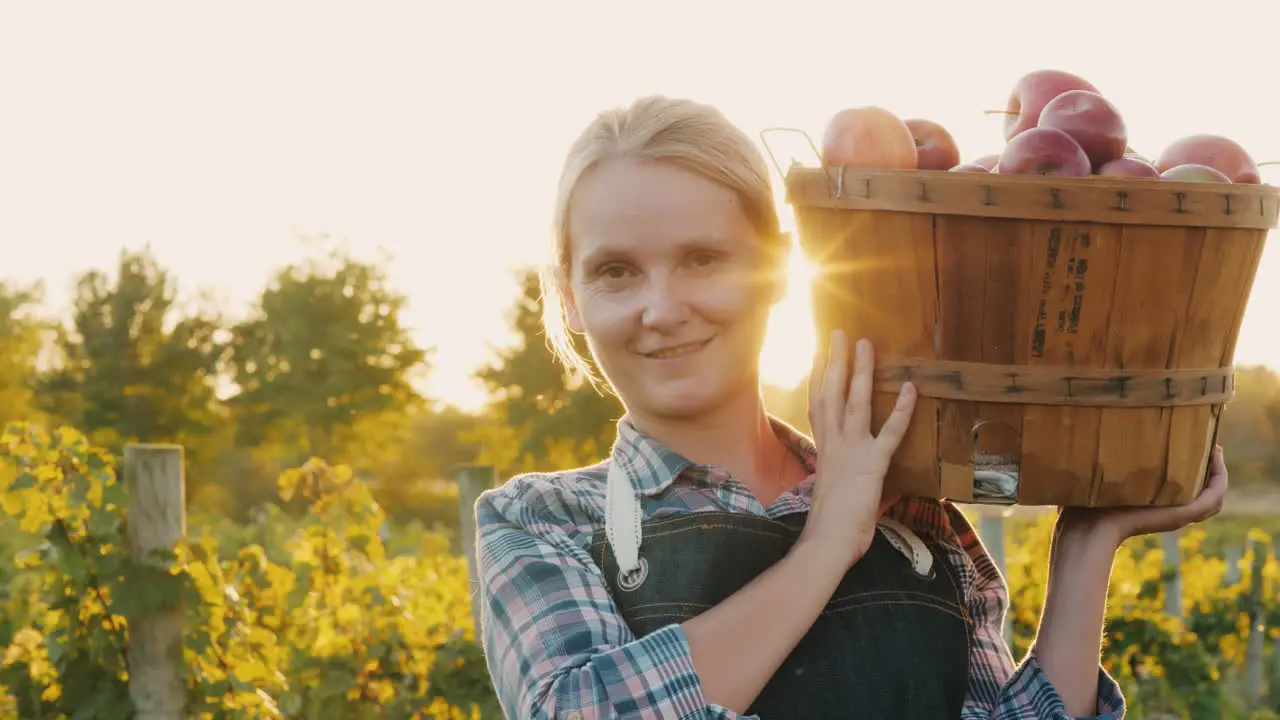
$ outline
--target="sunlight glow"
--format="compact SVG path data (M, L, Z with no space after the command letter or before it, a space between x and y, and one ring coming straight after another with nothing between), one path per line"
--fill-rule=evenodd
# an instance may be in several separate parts
M815 336L811 310L810 282L814 275L815 269L794 241L788 268L788 292L775 308L771 315L761 359L761 373L763 382L787 388L793 388L804 380L811 366L815 345Z
M292 0L193 14L185 5L129 2L79 4L74 25L48 3L3 3L0 17L0 91L8 104L0 140L0 245L14 261L0 264L3 281L44 283L42 310L69 321L78 273L114 268L120 248L148 244L178 284L180 302L207 290L232 320L249 311L276 270L315 252L308 238L340 239L360 259L393 258L388 282L407 296L401 320L419 345L434 349L414 387L435 398L475 412L489 399L474 373L514 339L508 317L521 292L517 272L542 260L564 154L585 123L598 112L655 92L710 102L772 154L765 157L784 231L794 226L782 179L791 162L816 167L825 124L841 108L871 104L944 124L968 160L1004 148L1002 118L983 111L1000 108L1020 74L1042 66L1070 70L1094 82L1121 109L1134 149L1151 156L1179 136L1200 132L1225 133L1263 160L1280 158L1273 100L1242 67L1272 68L1280 3L1257 3L1199 18L1205 49L1176 73L1136 73L1126 46L1075 54L1026 31L1026 4L995 0L977 14L969 4L932 2L928 22L913 26L912 57L902 54L900 33L874 30L901 25L901 12L888 3L829 2L781 12L735 12L734 33L722 33L724 13L742 9L742 3L673 3L669 10L627 14L625 24L570 3L504 3L502 24L484 3L433 3L323 4ZM762 365L769 383L804 378L815 343L801 252L789 296L773 311ZM1280 367L1280 334L1273 331L1280 300L1280 243L1272 237L1258 267L1233 362ZM1105 12L1110 27L1142 27L1143 37L1166 38L1187 30L1186 16L1151 3L1109 3ZM1055 32L1063 38L1096 34L1097 12L1056 13ZM839 42L805 44L803 52L775 51L814 30L814 17L825 27L858 28ZM471 28L483 28L484 42L520 62L457 62L476 47ZM955 36L1001 37L949 53ZM734 57L733 74L706 58ZM1265 166L1267 182L1280 182L1277 166ZM652 52L654 36L667 38L662 52ZM591 56L610 57L609 63L582 63ZM866 72L839 73L853 62ZM538 108L514 118L510 108Z

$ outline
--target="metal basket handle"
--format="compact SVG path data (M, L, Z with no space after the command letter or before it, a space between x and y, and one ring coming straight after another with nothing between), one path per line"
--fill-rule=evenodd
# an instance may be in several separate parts
M790 133L799 135L804 138L812 152L812 163L810 167L822 168L821 154L811 136L802 129L777 126L762 129L759 134L762 143L770 159L780 178L785 180L788 170L797 167L803 167L807 165L794 156L790 157L789 167L785 171L768 139L768 135L772 133ZM823 168L827 177L829 186L833 193L837 191L837 180L832 177L832 168Z

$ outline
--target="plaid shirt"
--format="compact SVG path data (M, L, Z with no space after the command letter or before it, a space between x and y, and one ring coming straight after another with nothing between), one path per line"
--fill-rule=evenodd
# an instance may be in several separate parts
M621 704L640 708L639 717L720 720L747 718L705 700L682 628L676 623L638 639L633 635L612 602L605 580L586 549L594 532L604 526L606 476L610 463L621 463L642 500L642 519L711 510L777 517L809 509L816 451L809 439L777 420L774 428L806 462L811 476L765 509L743 485L718 471L698 467L639 432L623 417L611 458L594 466L556 473L521 475L481 496L476 506L478 577L482 599L482 640L494 685L507 717L525 720L552 718L595 720L618 717ZM1016 668L1001 630L1008 601L1007 586L968 520L949 502L906 498L887 513L917 532L946 543L948 560L958 569L974 626L970 660L970 682L961 718L971 720L1068 719L1063 702L1031 654ZM1118 720L1124 716L1124 701L1117 683L1099 666L1097 719Z

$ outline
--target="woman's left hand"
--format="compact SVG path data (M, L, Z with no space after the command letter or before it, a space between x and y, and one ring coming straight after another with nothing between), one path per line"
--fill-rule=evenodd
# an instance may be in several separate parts
M1100 536L1113 542L1117 549L1127 539L1137 536L1178 530L1188 525L1206 520L1218 514L1222 508L1228 486L1228 475L1221 446L1215 446L1211 459L1209 476L1200 494L1188 503L1176 506L1107 508L1070 507L1061 509L1058 521L1059 530L1096 539Z

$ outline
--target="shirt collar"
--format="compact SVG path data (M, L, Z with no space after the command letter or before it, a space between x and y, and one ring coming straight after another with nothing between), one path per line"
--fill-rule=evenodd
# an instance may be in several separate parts
M670 487L686 470L702 467L693 462L639 430L631 422L629 416L625 415L617 422L618 431L611 455L611 461L624 470L632 486L640 496L653 496ZM816 465L816 446L806 435L775 416L769 415L769 420L775 433L802 462L810 476L803 482L811 484Z

